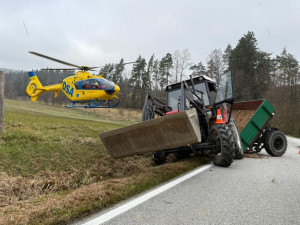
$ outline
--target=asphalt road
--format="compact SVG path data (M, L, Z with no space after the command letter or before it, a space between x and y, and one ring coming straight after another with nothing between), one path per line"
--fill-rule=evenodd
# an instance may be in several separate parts
M115 217L104 224L140 224L253 224L300 224L300 154L297 153L300 149L300 139L288 137L288 150L283 156L278 158L269 156L264 150L260 153L266 157L259 159L251 159L247 158L240 160L235 160L233 164L228 168L222 168L213 166L201 173L152 198L137 206ZM92 218L102 215L112 209L110 209L92 216ZM87 217L81 224L91 219Z

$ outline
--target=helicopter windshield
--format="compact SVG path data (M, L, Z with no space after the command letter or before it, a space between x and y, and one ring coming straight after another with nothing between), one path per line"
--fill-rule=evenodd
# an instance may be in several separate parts
M101 84L102 88L106 90L114 90L115 88L115 84L113 82L103 78L97 78Z

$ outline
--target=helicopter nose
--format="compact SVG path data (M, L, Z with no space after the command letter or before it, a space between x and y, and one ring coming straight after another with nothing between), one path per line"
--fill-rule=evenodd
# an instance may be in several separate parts
M120 90L120 87L119 86L115 84L115 85L114 89L105 90L106 93L110 95L114 95L112 94L116 95Z
M116 83L115 88L115 94L117 94L120 90L120 88Z

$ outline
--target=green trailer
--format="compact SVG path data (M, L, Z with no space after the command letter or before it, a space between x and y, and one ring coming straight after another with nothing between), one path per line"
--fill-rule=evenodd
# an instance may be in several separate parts
M254 100L256 101L251 101L234 103L232 113L238 128L240 134L242 146L244 151L260 152L264 147L268 153L273 156L280 156L284 154L287 148L287 140L285 135L280 131L276 128L272 126L270 122L274 115L275 111L274 107L266 100Z

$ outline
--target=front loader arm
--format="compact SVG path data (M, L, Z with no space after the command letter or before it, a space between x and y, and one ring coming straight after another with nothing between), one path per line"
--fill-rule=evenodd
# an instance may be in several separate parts
M155 115L156 114L160 116L164 116L166 112L168 112L172 111L172 108L170 107L165 103L154 97L148 92L145 99L143 110L142 117L141 121L146 121L152 119L154 119Z

